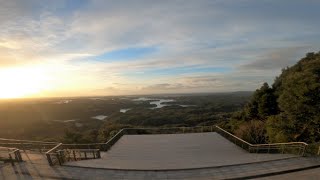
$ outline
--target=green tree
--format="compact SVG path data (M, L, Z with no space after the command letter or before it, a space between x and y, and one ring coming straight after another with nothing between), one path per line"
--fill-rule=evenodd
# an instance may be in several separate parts
M282 114L280 115L270 116L267 121L266 125L266 129L268 138L268 141L271 143L284 142L288 142L293 141L294 127L294 123L288 119Z
M66 130L64 135L63 138L63 142L66 143L83 143L83 138L82 134L69 130Z
M268 116L272 115L277 114L278 110L277 102L276 100L276 96L274 95L274 91L272 88L271 89L267 83L264 83L261 88L256 90L252 97L250 102L248 103L244 109L244 115L243 119L246 120L258 119L265 120Z
M243 122L235 132L235 135L249 142L250 143L257 144L266 143L266 131L265 127L264 122L263 122L259 120L250 120L252 121Z
M319 127L320 123L319 119L320 113L320 53L308 53L305 58L304 58L291 68L287 69L285 73L281 78L281 85L279 88L279 96L278 100L280 109L283 113L287 120L293 123L295 132L293 136L294 140L299 141L305 141L312 142L319 141L320 139Z
M320 52L316 53L309 53L292 67L288 67L282 70L280 76L276 77L272 87L269 87L266 82L261 88L255 91L250 102L243 109L242 113L238 113L233 117L239 120L236 126L228 125L231 127L243 128L242 123L247 128L252 125L248 125L246 122L257 119L265 122L267 135L270 142L282 142L295 141L316 142L320 141L320 59ZM235 123L234 120L229 123Z

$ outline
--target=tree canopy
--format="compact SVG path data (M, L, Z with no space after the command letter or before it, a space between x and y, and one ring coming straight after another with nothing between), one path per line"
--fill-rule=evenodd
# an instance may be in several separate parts
M261 88L256 90L251 99L241 112L234 116L235 120L243 122L237 125L238 129L247 129L242 127L249 121L260 121L264 123L264 127L266 131L265 137L266 141L273 142L301 141L310 142L316 142L320 140L320 52L316 53L309 53L292 67L288 67L282 70L282 73L275 80L271 88L267 83L263 84ZM261 133L256 138L261 140ZM235 123L234 119L231 123Z

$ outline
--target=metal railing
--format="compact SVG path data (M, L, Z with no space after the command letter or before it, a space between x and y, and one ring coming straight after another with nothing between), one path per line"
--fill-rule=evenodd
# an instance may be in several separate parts
M45 152L51 149L59 143L54 144L48 143L36 143L22 142L18 142L6 143L0 142L0 146L8 147L13 148L17 148L21 150L26 151L26 150L30 151L41 152L39 153Z
M61 165L66 162L73 161L85 160L90 159L94 159L101 158L100 151L99 149L66 149L62 150L59 150L57 153L59 154L61 162L60 161L60 165Z
M223 129L218 126L215 126L216 130L216 132L235 144L251 153L274 153L291 154L295 154L300 156L304 156L308 144L304 142L294 142L282 143L262 144L252 144L230 133Z
M61 165L66 162L71 161L72 161L101 158L100 151L100 149L94 149L94 147L98 144L63 144L61 143L56 146L48 151L46 154L47 159L50 166L59 165L57 164ZM85 147L85 149L81 149L78 147ZM101 144L102 145L104 143L99 143L99 145Z
M58 164L62 165L60 164L63 164L60 162L62 162L61 158L58 153L58 150L60 150L62 143L60 143L45 153L49 164L51 166Z
M75 144L67 144L52 142L32 141L5 139L0 139L0 145L5 145L11 147L17 148L18 147L24 150L36 150L40 152L46 151L46 156L48 160L49 165L53 166L57 164L61 165L66 162L73 160L79 160L101 158L100 151L107 151L124 135L154 134L170 134L189 133L212 132L216 132L227 139L235 144L251 153L283 153L296 154L301 156L305 155L307 144L303 142L280 143L268 144L252 144L234 135L223 129L218 126L197 126L193 127L178 127L156 128L126 128L122 129L106 143Z
M38 143L53 144L57 144L58 142L40 141L27 140L23 140L11 139L4 138L0 138L0 142L4 142L11 143L9 142L14 143L22 143L20 142L25 143Z
M10 139L0 138L0 146L6 147L15 148L25 151L25 150L34 151L41 152L39 153L45 152L51 149L59 143L57 142L52 142L38 141L22 140Z
M176 134L193 133L210 132L214 132L215 130L214 126L196 126L192 127L174 127L156 128L126 128L122 130L125 130L125 134L132 134L130 135L137 134Z
M306 155L309 156L320 156L320 142L315 143L309 144L307 149L306 150Z
M189 133L210 132L214 132L214 126L198 126L194 127L179 127L157 128L126 128L122 129L106 143L102 143L80 144L64 144L60 143L45 153L47 157L50 166L57 165L57 164L61 165L66 162L73 160L79 160L90 159L101 158L100 151L108 151L123 135L146 134L168 134Z
M20 150L15 148L4 147L0 147L0 160L1 160L5 162L10 162L13 166L15 162L21 162L23 161L20 153Z

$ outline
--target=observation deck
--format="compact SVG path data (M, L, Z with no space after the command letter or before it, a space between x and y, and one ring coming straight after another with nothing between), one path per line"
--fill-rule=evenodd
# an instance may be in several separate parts
M100 168L115 169L142 170L160 170L189 169L224 166L229 165L241 164L282 159L293 157L297 157L296 155L286 154L250 153L234 144L215 132L207 132L205 133L171 134L132 135L125 135L120 138L115 145L113 145L109 151L101 154L101 158L99 159L80 161L71 161L64 164L65 165Z
M8 156L12 163L0 163L0 179L124 179L242 179L263 178L282 179L288 177L303 177L307 179L320 179L320 157L315 154L306 156L307 144L302 142L267 144L251 144L233 135L217 126L199 127L155 128L122 129L108 143L82 144L66 144L55 142L46 142L0 139L0 146L7 146L2 153L3 158Z

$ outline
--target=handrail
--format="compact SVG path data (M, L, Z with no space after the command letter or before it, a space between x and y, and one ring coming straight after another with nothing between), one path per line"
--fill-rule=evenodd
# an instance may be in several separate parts
M8 153L8 157L6 158L5 159L5 160L9 160L14 167L14 162L20 162L24 161L22 159L21 153L20 155L20 150L16 148L2 147L0 147L0 151L4 150L5 151Z
M218 126L214 126L217 128L225 133L226 133L232 137L250 146L254 145L250 143L234 135L223 129Z
M52 144L56 144L59 142L54 142L40 141L25 140L10 139L2 138L0 138L0 141L9 141L18 142L33 143L37 143Z
M52 147L56 146L57 143L54 144L50 143L39 143L21 142L12 142L6 143L8 142L1 142L0 140L0 146L3 146L7 147L16 148L25 151L27 150L32 151L37 151L41 153L48 151L50 149L52 149Z
M218 126L215 126L218 128L231 136L251 146L259 146L268 145L266 146L275 145L286 145L295 144L299 144L308 145L307 143L303 142L293 142L283 143L279 143L263 144L252 144L234 135L223 129Z
M85 160L90 159L94 159L101 158L100 151L99 149L65 149L57 151L57 153L59 156L59 164L61 165L66 162L71 161Z
M183 126L181 127L155 127L139 128L140 127L136 128L122 128L124 129L141 130L139 129L146 130L150 129L152 130L156 130L171 129L187 129L202 128L210 128L215 126L197 126L187 127Z
M256 146L271 145L287 145L294 144L298 144L309 145L307 143L303 142L289 142L287 143L278 143L264 144L254 144L251 146Z
M1 146L5 145L5 147L10 146L17 146L21 145L19 146L23 145L36 146L52 146L60 143L53 143L55 144L49 143L34 143L18 142L14 142L6 143L0 142L0 145L3 145Z
M113 142L118 138L119 138L125 133L127 132L125 132L127 128L124 128L122 129L115 135L109 140L105 143L111 145L112 144L113 146L112 142Z
M61 143L60 143L45 153L49 164L51 166L55 165L55 161L54 163L53 158L54 156L58 161L61 166L61 158L60 158L58 153L54 152L56 150L63 144Z
M302 156L304 156L306 148L308 145L307 143L303 142L296 142L280 143L262 144L252 144L234 135L223 129L218 126L215 126L216 128L226 134L230 137L243 143L248 146L248 148L244 147L242 143L241 146L241 147L249 151L250 152L252 152L253 149L257 153L261 152L259 151L265 152L266 149L269 154L270 152L270 150L280 150L281 148L281 153L284 153L286 147L289 148L295 148L298 150L298 154ZM234 143L237 145L238 145L235 141ZM218 131L217 131L218 133L220 132ZM297 146L294 146L295 145Z
M63 144L61 143L60 143L45 153L48 154L46 153L51 153Z
M88 152L91 151L99 151L99 149L70 149L72 150L79 151L84 151L82 152L86 151ZM62 151L64 150L60 150L58 151Z
M123 130L127 131L126 132L126 134L173 134L184 133L188 133L207 132L213 132L215 131L214 126L195 126L193 127L168 127L156 128L152 127L146 128L124 128Z
M0 144L16 145L22 145L20 144L29 145L55 145L60 143L37 143L23 142L7 142L9 143L0 142Z
M71 143L67 144L63 143L63 145L70 145L68 146L77 145L102 145L107 143L87 143L73 144L69 144Z
M12 150L17 148L12 148L8 147L0 146L0 150L4 149L7 150Z

